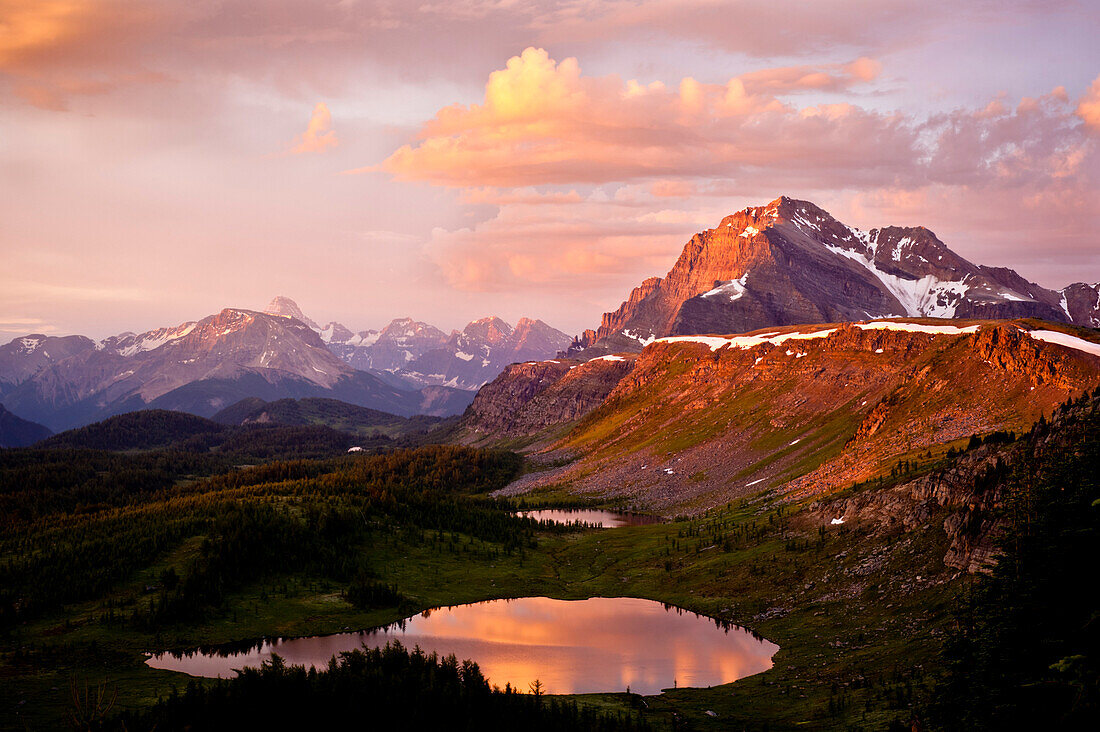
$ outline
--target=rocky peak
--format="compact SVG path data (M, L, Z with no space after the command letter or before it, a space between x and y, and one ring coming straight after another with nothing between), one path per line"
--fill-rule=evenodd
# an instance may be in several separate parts
M492 344L500 343L512 335L513 329L508 323L495 316L490 316L469 323L462 332L463 336Z
M1087 327L1100 328L1100 282L1093 284L1081 282L1072 284L1057 293L1061 296L1059 300L1059 306L1070 318L1072 322Z
M402 342L408 339L425 339L442 342L446 337L443 332L431 325L417 321L410 317L394 319L379 332L379 341L389 341Z
M852 321L870 317L1006 318L1031 317L1089 325L1100 320L1100 294L1084 285L1055 293L1027 281L1009 269L980 267L956 254L928 228L890 226L865 232L840 222L812 202L782 196L763 206L748 207L723 218L717 227L697 233L689 240L666 277L643 280L616 311L604 314L599 330L578 339L569 353L589 350L589 355L638 350L652 339L674 334L737 333L781 325Z
M320 332L321 337L324 342L329 343L333 342L340 343L347 342L356 336L351 330L339 323L332 321Z
M313 321L305 316L295 301L288 297L279 295L275 297L269 304L264 312L268 314L291 318L295 319L305 324L315 331L323 330Z

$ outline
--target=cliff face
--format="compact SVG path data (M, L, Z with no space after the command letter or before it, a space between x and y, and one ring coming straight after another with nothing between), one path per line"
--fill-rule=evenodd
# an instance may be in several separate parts
M1100 321L1100 303L1095 286L1077 285L1055 292L1031 283L1010 269L979 266L959 256L925 227L887 227L863 232L841 223L813 203L782 197L765 206L747 208L723 219L717 227L694 235L666 277L646 279L616 311L604 315L599 330L584 333L571 350L575 353L600 354L628 350L637 351L653 339L669 335L746 332L772 326L852 321L873 317L1004 318L1031 317L1090 326Z
M782 491L795 500L823 496L876 476L906 456L946 450L949 444L998 430L1022 430L1069 397L1100 385L1100 345L1063 333L1052 337L1068 339L1073 347L1043 340L1043 331L1026 332L1027 322L967 323L881 321L833 326L801 326L736 337L683 336L659 340L647 346L600 406L581 419L557 445L582 456L575 464L546 474L540 480L573 486L577 491L626 496L659 510L712 505L767 489ZM509 402L503 384L486 386L484 402L492 401L496 428L505 434L520 424L525 432L551 422L553 392L546 385L529 399ZM546 375L564 373L564 364L541 367ZM576 367L571 382L587 374Z
M1075 283L1062 290L1062 306L1070 317L1072 322L1087 327L1100 328L1100 283L1093 284Z
M495 380L481 389L463 417L463 427L472 439L506 439L533 435L549 428L571 423L586 415L601 404L619 382L633 367L636 356L606 357L585 362L566 360L521 363L510 366Z
M1016 440L983 445L962 454L947 467L885 488L871 484L841 498L822 500L811 505L809 516L822 525L831 526L836 522L859 527L880 535L909 531L928 525L940 528L948 538L949 545L943 560L947 567L972 573L989 571L996 562L998 541L1012 532L1012 514L1005 511L1006 503L1021 481L1034 483L1046 468L1045 461L1049 456L1073 456L1090 440L1095 445L1097 421L1100 417L1100 395L1094 392L1090 398L1080 399L1073 406L1056 411L1048 427L1036 427Z

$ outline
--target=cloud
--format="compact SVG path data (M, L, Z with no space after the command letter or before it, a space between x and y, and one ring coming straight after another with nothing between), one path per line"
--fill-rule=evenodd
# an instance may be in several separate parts
M760 58L806 56L825 52L848 51L878 53L918 45L960 29L1027 23L1029 18L1045 13L1085 12L1068 3L1044 3L1033 0L972 0L964 4L945 0L818 0L793 6L772 0L740 0L735 4L714 0L603 0L573 3L543 2L509 4L532 10L531 26L540 31L539 41L546 44L614 38L630 42L644 42L655 37L676 38L713 48Z
M576 58L555 62L545 50L529 48L489 76L482 104L446 106L422 126L416 142L399 147L379 167L400 180L418 180L445 187L464 188L594 184L693 178L764 184L772 187L830 189L946 183L977 185L1034 184L1065 176L1072 167L1084 164L1092 151L1062 87L1043 96L1023 99L1011 113L1000 98L975 110L960 109L924 117L868 109L846 102L799 107L779 97L796 91L845 88L877 77L879 65L867 58L843 65L784 67L746 73L723 84L709 84L687 77L676 88L583 75ZM677 195L666 183L655 183L654 194ZM1091 114L1087 99L1076 114Z
M0 0L0 79L8 82L15 96L35 107L55 111L67 111L69 98L76 96L103 95L123 86L164 82L172 78L169 74L145 67L139 58L147 39L164 33L182 13L185 7L123 0Z
M327 149L339 145L335 131L331 129L331 115L325 103L320 101L314 108L306 130L296 140L291 152L295 154L322 152Z
M0 333L7 335L27 335L32 333L39 334L50 334L57 333L60 329L54 324L39 318L31 318L15 317L0 315Z
M887 117L861 110L803 115L770 92L844 88L877 75L873 62L863 58L851 65L824 67L782 67L734 77L724 84L709 84L687 76L672 90L659 83L644 85L615 76L583 77L578 61L570 57L558 63L543 49L529 48L488 77L483 104L448 106L423 125L418 142L398 149L379 166L400 180L422 180L449 187L516 186L535 184L592 183L681 175L736 176L741 169L759 165L779 138L790 161L816 157L835 159L871 134L891 161L911 145L914 135Z
M1096 132L1100 132L1100 75L1092 83L1087 91L1080 100L1075 112L1084 122L1091 129Z
M747 73L737 77L744 89L751 94L788 93L800 91L843 91L861 83L871 82L881 74L882 65L879 61L865 56L847 64L803 65L772 68Z
M500 205L496 215L474 226L451 231L435 229L426 248L427 255L454 289L473 292L501 292L534 289L592 293L606 289L611 282L619 288L666 266L682 245L685 220L662 221L655 201L641 191L623 191L624 200L639 194L645 201L621 200L598 189L581 198L577 193L562 197L552 193L542 197L532 191ZM695 226L708 219L711 213L690 220L687 226Z

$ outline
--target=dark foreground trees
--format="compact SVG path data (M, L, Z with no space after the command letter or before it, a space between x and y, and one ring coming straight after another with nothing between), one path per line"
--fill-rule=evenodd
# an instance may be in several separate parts
M1026 439L1026 459L1017 461L1011 474L999 487L1004 496L1004 514L1011 527L998 564L991 577L976 583L959 604L956 633L944 651L948 677L936 694L931 716L934 727L945 729L988 730L1028 729L1091 730L1100 727L1100 587L1097 583L1097 562L1100 555L1100 399L1096 394L1063 406L1051 427L1042 420Z
M123 714L103 724L104 729L148 730L271 729L369 729L526 730L629 730L650 729L642 720L626 714L599 713L578 703L490 687L476 663L405 650L399 643L379 649L367 649L345 653L321 671L286 666L278 657L260 669L245 669L235 679L205 684L193 683L182 693L163 700L147 712Z

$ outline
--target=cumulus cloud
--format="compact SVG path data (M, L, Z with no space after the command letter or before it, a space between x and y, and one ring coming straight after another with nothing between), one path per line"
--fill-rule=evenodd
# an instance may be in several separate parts
M336 133L332 128L332 120L330 112L324 102L319 102L314 108L306 129L295 141L291 152L295 154L322 152L327 149L338 145Z
M827 189L943 183L988 185L1040 181L1061 177L1086 159L1088 143L1063 88L1041 97L1024 99L1011 113L999 98L979 109L954 111L922 117L866 109L848 102L799 107L780 95L804 90L841 88L875 78L879 65L868 59L831 67L786 67L750 72L716 85L685 77L676 89L607 77L585 77L576 58L556 63L545 50L529 48L489 76L482 104L448 106L423 125L416 142L399 147L379 166L396 178L458 188L607 183L646 180L697 178L769 183L773 186ZM668 183L655 183L654 193L673 193ZM1083 100L1077 115L1087 116L1091 107Z
M1077 116L1081 118L1087 126L1096 132L1100 132L1100 75L1092 83L1086 93L1082 96L1076 109Z
M807 115L780 100L773 92L838 89L873 78L878 69L869 59L830 67L782 67L734 77L724 84L705 83L687 76L673 89L659 83L645 85L614 76L584 77L576 58L555 62L544 49L529 48L488 77L483 104L446 106L423 126L417 143L400 147L380 167L402 180L425 180L435 184L456 187L605 182L674 175L733 176L762 162L777 163L777 143L789 162L826 158L830 165L871 134L886 157L881 163L888 164L912 145L913 133L885 116L853 108L825 110Z

